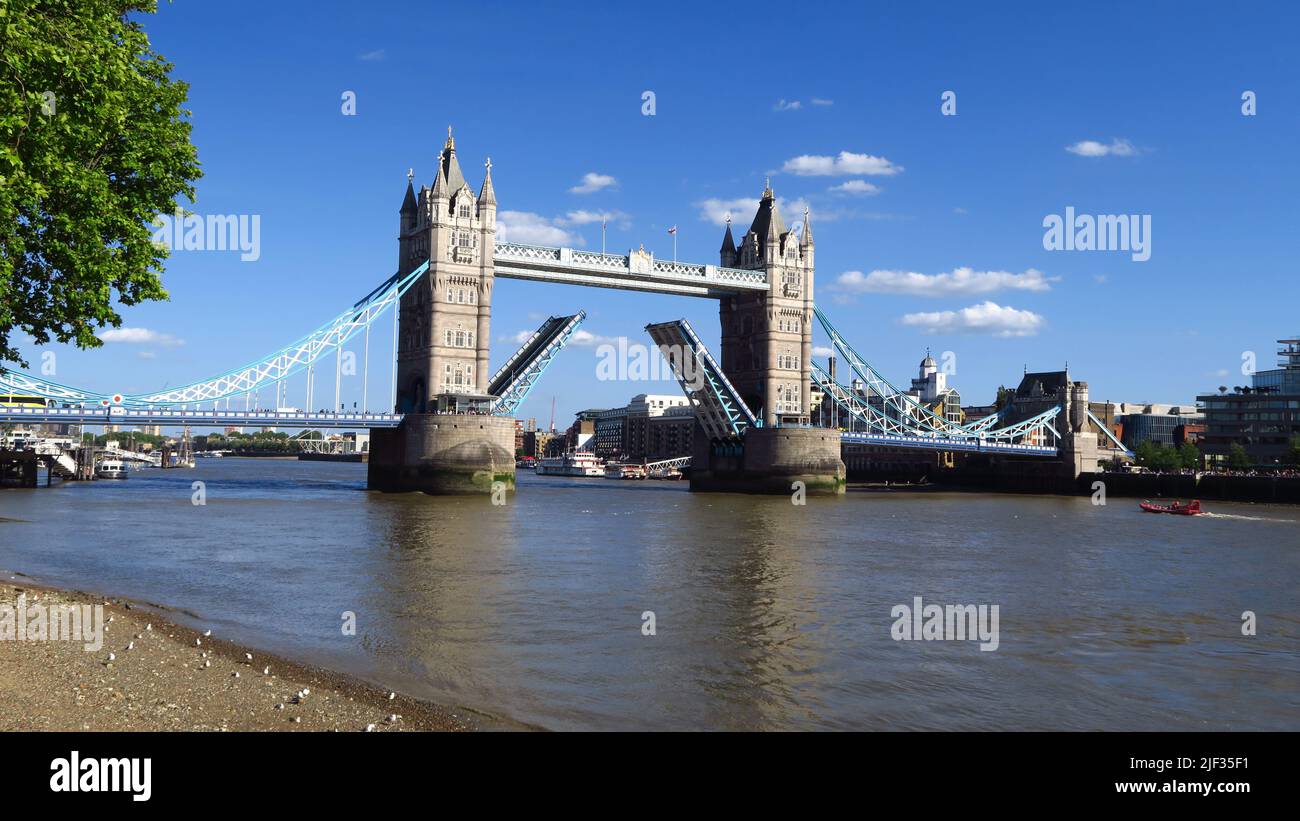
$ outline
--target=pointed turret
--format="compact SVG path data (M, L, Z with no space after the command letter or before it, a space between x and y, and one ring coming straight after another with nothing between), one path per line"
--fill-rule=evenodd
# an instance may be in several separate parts
M811 226L809 209L805 207L803 215L803 220L801 232L801 246L806 247L813 247L813 234Z
M413 171L408 171L408 183L402 205L399 213L404 217L408 215L414 216L417 211L417 204L413 184Z
M445 164L441 160L438 164L437 175L433 186L431 190L431 195L436 198L440 197L445 198L449 197L448 183L445 171Z
M485 161L485 176L478 200L480 209L485 206L496 207L496 201L491 176L492 163L490 157Z
M453 196L463 188L468 187L456 157L455 143L451 128L449 125L447 138L440 159L440 169L445 177L447 196Z
M729 214L726 219L726 225L723 242L720 251L720 259L722 267L730 267L734 266L737 256L737 252L731 228L731 218Z
M781 239L787 232L776 204L774 194L769 180L763 193L758 210L752 223L749 232L755 235L758 241L766 249L763 254L774 256L779 253Z

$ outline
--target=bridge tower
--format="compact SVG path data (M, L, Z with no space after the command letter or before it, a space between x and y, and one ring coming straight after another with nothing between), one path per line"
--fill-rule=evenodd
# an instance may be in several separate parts
M400 306L396 411L401 412L428 412L434 396L469 396L485 394L488 382L491 302L494 281L493 254L496 226L496 205L489 159L482 187L477 198L462 174L450 128L432 188L422 187L417 195L409 179L399 218L399 273L406 274L428 261L428 272L403 296Z
M367 483L373 489L402 491L417 490L435 494L486 493L500 486L514 490L514 419L487 414L492 400L487 395L497 206L488 159L483 183L477 197L467 183L457 159L455 141L449 128L432 187L421 186L417 194L410 175L399 215L399 273L406 274L427 263L428 270L402 297L399 310L395 407L404 417L399 429L373 431Z
M728 221L720 253L721 267L765 271L767 291L744 292L720 298L721 369L762 425L745 430L741 442L710 442L697 426L690 488L703 491L789 493L801 486L808 493L843 494L846 476L839 431L809 426L810 410L814 266L814 241L810 218L806 209L799 232L786 229L769 182L762 194L754 220L737 247Z
M754 220L737 248L728 222L720 254L721 266L765 271L769 291L742 293L720 299L722 368L746 403L767 428L786 422L806 425L809 415L812 347L814 244L809 214L805 211L800 232L786 229L769 183L763 192Z

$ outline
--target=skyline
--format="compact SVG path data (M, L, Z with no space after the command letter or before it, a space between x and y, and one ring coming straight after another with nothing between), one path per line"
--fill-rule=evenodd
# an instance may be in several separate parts
M990 404L998 384L1014 385L1022 372L1070 368L1099 401L1186 403L1222 385L1249 384L1240 369L1244 352L1255 351L1260 369L1271 367L1272 341L1295 334L1294 308L1281 298L1289 282L1282 243L1241 239L1284 235L1289 187L1296 84L1281 70L1289 9L1259 11L1240 31L1197 9L1173 17L1142 8L1128 32L1048 12L1018 30L1022 50L970 64L966 57L1011 44L995 19L954 11L939 25L905 11L889 20L893 38L867 54L850 52L855 31L875 19L857 9L828 35L819 21L783 20L777 45L765 25L694 8L692 26L671 26L673 16L604 9L555 20L534 9L510 7L523 26L486 26L453 7L417 20L339 12L305 20L275 9L247 13L170 5L144 21L153 43L189 84L195 142L204 171L195 212L259 217L261 255L250 263L229 252L173 252L163 277L173 300L122 309L123 324L100 350L23 346L34 372L45 349L57 353L57 382L128 393L195 381L252 360L311 330L393 272L397 215L409 167L426 186L450 122L468 179L477 191L490 155L506 240L601 248L599 213L610 215L607 248L616 254L643 245L662 259L676 251L680 260L715 264L727 211L743 234L768 176L788 224L810 207L816 241L819 302L860 352L896 383L906 384L926 350L956 353L954 383L966 404ZM557 396L557 427L580 408L622 405L637 393L676 393L675 382L598 382L596 345L619 337L649 345L643 325L686 316L716 346L718 317L712 301L510 281L494 299L492 368L510 356L516 336L550 315L588 311L584 337L561 355L517 415L544 423ZM1093 215L1146 215L1149 260L1121 251L1047 251L1043 220L1071 209ZM424 31L441 27L460 32L466 44L457 59L430 61ZM1110 45L1109 62L1089 66L1083 85L1069 86L1075 60L1099 41ZM380 355L371 373L371 407L388 388L388 362ZM725 65L715 62L712 32L731 31ZM565 51L563 43L611 43L609 50ZM1255 92L1259 113L1243 117L1241 95ZM318 379L317 404L332 396L332 377ZM621 51L618 34L631 31L641 47ZM955 91L956 116L942 114L946 91ZM895 68L914 54L926 57L925 67ZM655 115L643 115L644 91L654 92ZM360 385L344 382L344 401L360 398ZM1143 39L1158 19L1166 37ZM238 53L221 45L236 36L244 41ZM356 116L340 111L354 91ZM957 42L964 31L981 47Z

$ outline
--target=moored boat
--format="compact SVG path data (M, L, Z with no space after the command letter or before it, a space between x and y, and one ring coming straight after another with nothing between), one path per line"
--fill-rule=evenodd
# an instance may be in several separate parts
M538 460L536 470L537 475L554 475L588 477L605 477L605 467L603 462L600 458L589 452L578 451L559 457L549 457Z
M606 465L605 470L605 478L616 479L646 479L646 470L644 466L637 464L625 464L611 463Z
M120 460L106 459L100 461L95 471L96 478L101 479L124 479L128 478L127 467L126 463Z

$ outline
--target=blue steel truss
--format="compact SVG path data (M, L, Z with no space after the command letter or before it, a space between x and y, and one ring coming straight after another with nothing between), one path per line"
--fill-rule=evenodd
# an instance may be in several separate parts
M962 432L961 426L936 413L892 384L858 354L839 333L820 309L814 306L814 313L839 353L855 374L864 384L867 397L864 404L877 410L872 422L885 434L911 435L923 434L948 435Z
M813 379L831 399L864 424L870 434L939 440L945 443L976 442L1042 445L1048 434L1058 441L1061 435L1051 423L1063 410L1059 405L1023 421L996 427L1005 421L1005 409L969 425L963 425L947 420L893 385L859 355L838 332L823 311L814 307L815 314L837 350L864 385L864 397L836 383L820 368L813 366Z
M1104 422L1093 414L1091 410L1087 410L1087 415L1110 441L1129 458L1135 458L1135 453L1121 442L1108 428Z
M1020 422L1000 428L975 430L959 428L945 435L919 429L901 434L891 426L882 425L882 415L847 388L832 381L823 369L813 363L812 380L834 402L865 428L864 432L844 433L844 440L876 444L894 444L905 447L959 450L1005 450L1009 452L1026 452L1037 456L1057 453L1056 445L1045 442L1048 432L1057 440L1060 435L1051 422L1063 411L1059 405ZM995 415L985 418L995 420L999 418Z
M166 407L192 405L250 392L294 375L326 353L341 348L348 340L371 324L383 313L397 305L401 297L427 270L427 262L407 274L392 276L360 300L311 333L259 360L212 378L157 392L136 394L105 394L79 390L37 377L12 371L0 373L0 386L10 391L36 394L60 403L114 405L129 407Z
M512 416L558 353L569 341L572 335L586 318L585 310L574 315L565 317L550 317L502 366L490 381L489 393L499 397L490 411L495 415Z
M743 435L748 428L761 426L761 422L740 397L687 320L681 319L677 321L647 325L646 329L671 367L683 390L694 406L701 426L710 439L724 439Z

